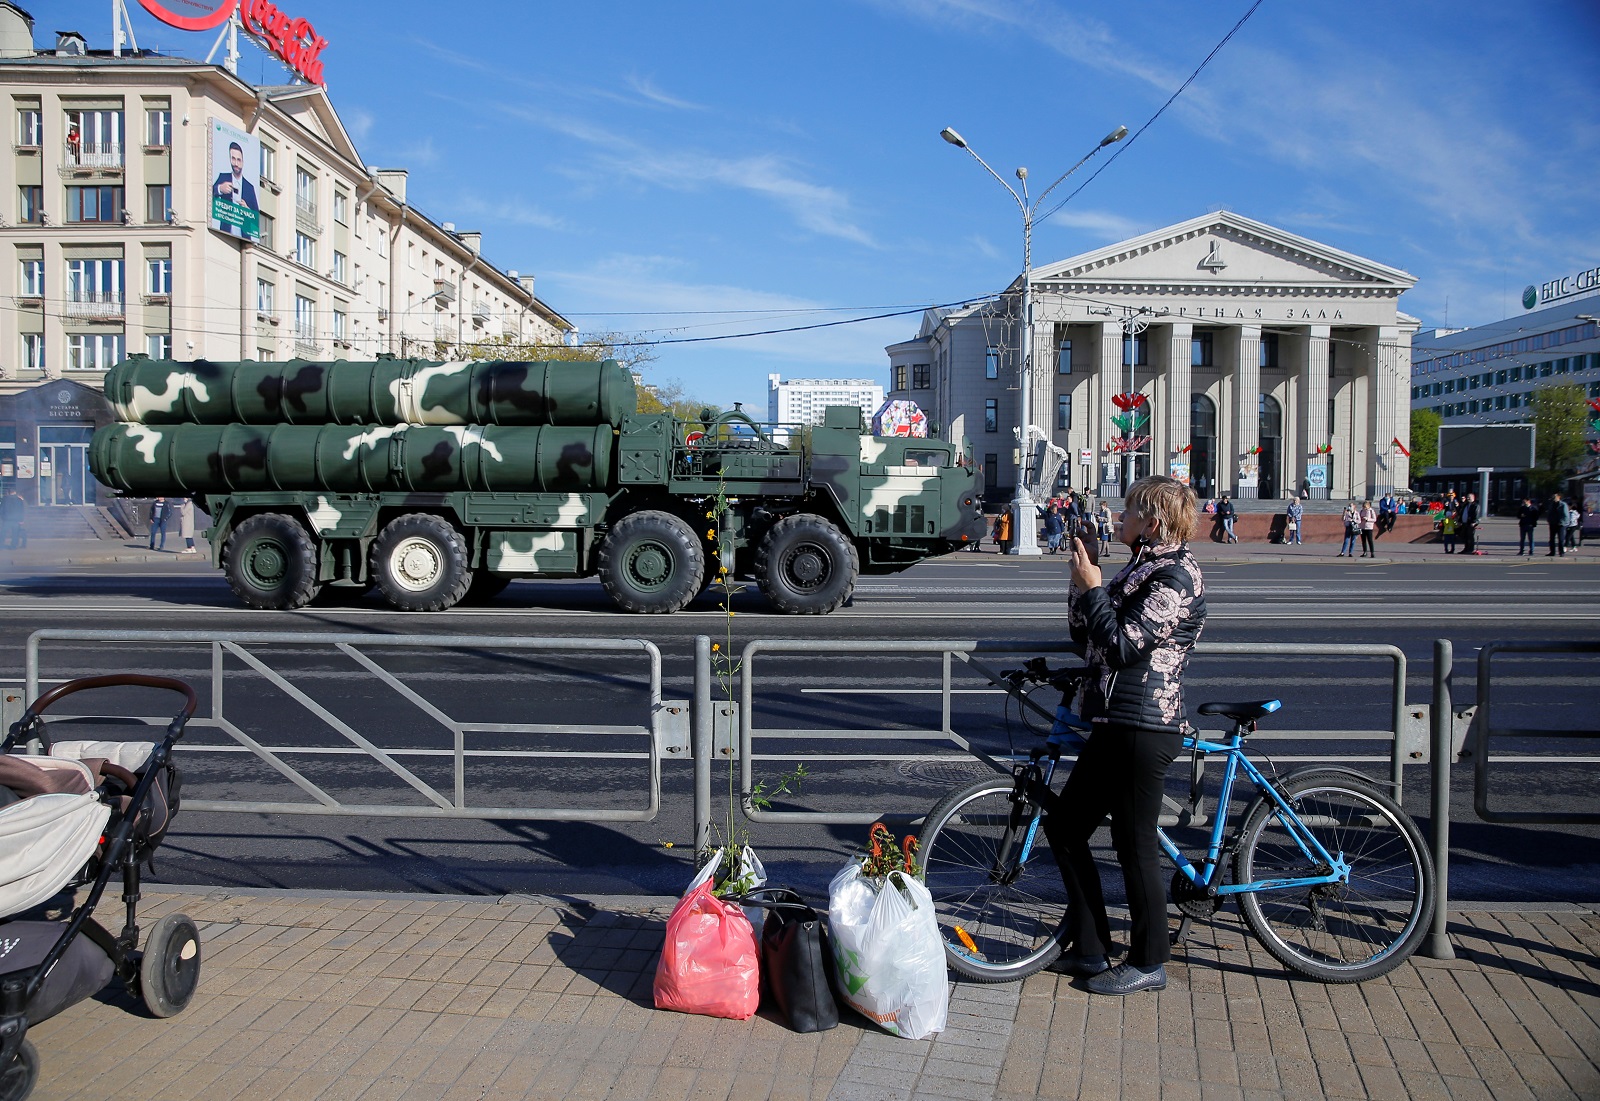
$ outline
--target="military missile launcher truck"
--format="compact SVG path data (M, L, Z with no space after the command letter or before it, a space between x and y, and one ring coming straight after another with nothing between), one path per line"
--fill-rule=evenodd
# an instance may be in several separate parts
M398 610L442 610L466 598L490 598L514 578L598 577L616 605L629 612L668 613L681 609L717 578L720 567L754 580L775 608L794 614L828 614L850 598L859 573L893 573L982 537L978 477L962 442L870 435L858 408L833 406L802 448L736 412L685 423L669 414L639 414L632 374L615 362L441 362L381 358L375 362L170 362L135 356L108 371L104 389L121 420L95 433L90 468L102 483L128 497L191 496L212 518L208 534L215 562L245 605L266 609L301 608L325 586L374 587Z

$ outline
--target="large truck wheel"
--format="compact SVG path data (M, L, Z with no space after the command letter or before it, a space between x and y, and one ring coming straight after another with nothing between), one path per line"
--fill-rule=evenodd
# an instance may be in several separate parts
M473 579L466 544L461 534L445 520L435 515L417 513L403 515L387 524L374 541L370 554L370 570L382 594L393 607L406 611L437 611L447 609L458 603L467 592Z
M628 612L666 614L678 611L698 595L707 564L701 541L685 520L661 511L643 511L626 516L612 525L599 550L598 573L607 592L618 606Z
M240 600L249 607L266 610L288 610L303 607L315 597L322 587L318 581L318 555L315 543L307 531L292 518L281 514L258 514L242 521L227 538L223 551L223 568L228 583Z
M799 514L786 517L772 526L756 552L755 571L759 587L774 607L787 614L828 614L843 605L853 593L859 569L859 558L855 547L834 524L817 515Z

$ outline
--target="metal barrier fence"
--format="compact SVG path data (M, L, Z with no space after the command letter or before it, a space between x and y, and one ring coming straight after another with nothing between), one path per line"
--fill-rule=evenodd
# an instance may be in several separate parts
M881 813L764 810L753 804L754 764L761 759L895 762L928 757L924 754L847 753L756 754L755 739L850 742L942 741L1005 772L1009 767L971 744L952 725L953 662L961 661L1013 696L1020 695L983 659L992 657L1078 653L1070 647L1042 648L967 640L854 642L799 640L756 640L744 647L739 664L739 704L710 700L713 673L708 639L700 637L696 651L696 838L699 845L709 828L709 763L715 756L739 757L742 811L751 821L829 824L865 824L876 820ZM783 654L903 656L938 656L939 727L815 728L755 727L758 657ZM1253 735L1252 740L1334 741L1371 740L1386 742L1391 786L1399 798L1405 764L1427 761L1428 708L1408 708L1405 702L1407 663L1404 652L1391 645L1211 644L1202 643L1194 650L1197 657L1255 656L1372 659L1390 663L1389 728L1377 730L1317 730L1269 729ZM1348 754L1283 758L1296 761L1352 760ZM1021 696L1024 705L1049 720L1054 713ZM1203 826L1205 816L1185 815L1182 821Z
M29 701L39 696L41 643L76 642L208 647L210 651L210 711L190 721L189 730L216 729L235 744L180 743L183 753L250 753L309 797L302 802L184 799L191 810L294 814L425 817L519 821L653 821L661 805L661 762L664 756L688 757L688 703L661 699L661 656L655 644L639 639L534 639L491 636L416 636L361 633L40 630L27 640L26 690ZM506 650L537 653L636 653L647 659L648 715L636 724L480 723L454 719L368 655L367 650ZM470 806L466 797L466 766L468 759L508 761L571 760L646 761L648 766L648 798L643 809ZM256 651L263 647L329 647L450 734L450 748L382 748L305 692ZM284 693L348 743L329 746L264 745L224 712L225 658L231 657ZM416 792L425 801L417 804L349 803L335 797L288 761L294 756L362 755ZM639 749L469 749L468 737L487 734L634 737L646 742ZM453 790L446 795L403 764L401 758L450 758ZM169 716L122 716L123 720L162 727ZM53 719L89 718L51 713Z

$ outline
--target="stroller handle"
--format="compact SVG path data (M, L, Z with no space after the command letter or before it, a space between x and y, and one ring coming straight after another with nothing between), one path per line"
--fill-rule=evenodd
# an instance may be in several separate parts
M144 687L175 692L185 696L185 704L180 714L185 721L192 717L198 705L197 693L185 682L175 678L141 674L109 674L75 679L59 685L41 694L28 708L24 719L39 715L62 699L81 691L123 686Z

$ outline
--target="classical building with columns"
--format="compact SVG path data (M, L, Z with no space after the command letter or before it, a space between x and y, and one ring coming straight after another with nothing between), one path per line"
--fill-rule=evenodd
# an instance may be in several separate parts
M1133 454L1133 477L1162 472L1188 480L1202 497L1283 498L1309 484L1313 498L1361 497L1408 485L1410 341L1420 322L1398 310L1397 300L1416 280L1404 272L1223 210L1033 270L1031 435L1027 449L1018 446L1022 377L1018 333L1022 278L996 300L961 309L928 311L915 338L890 347L890 397L917 400L935 422L970 440L992 502L1010 493L1025 455L1029 481L1050 490L1068 485L1120 497L1124 457L1114 449L1125 432L1113 424L1118 393L1143 394L1148 421L1130 433L1149 437Z

